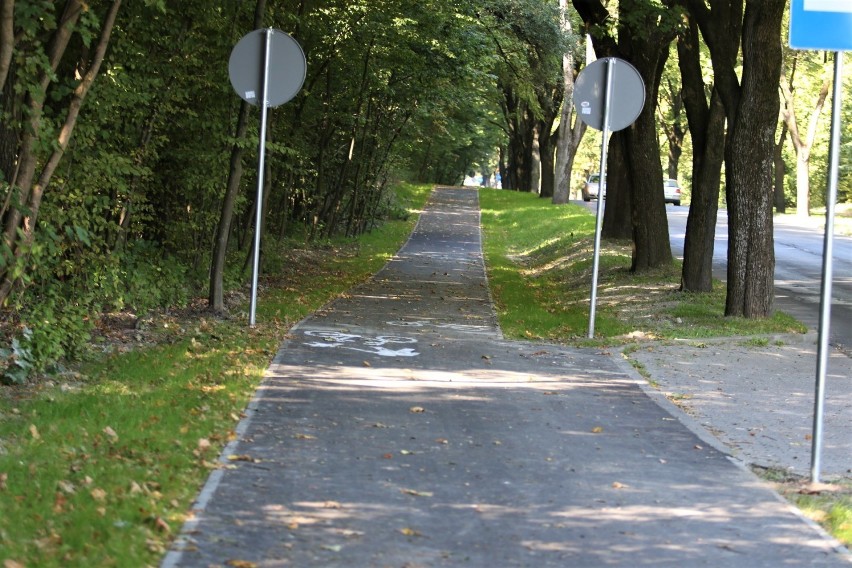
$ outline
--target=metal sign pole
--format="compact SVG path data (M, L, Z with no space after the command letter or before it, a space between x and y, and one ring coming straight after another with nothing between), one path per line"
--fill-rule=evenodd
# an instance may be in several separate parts
M603 208L604 192L606 185L606 170L608 142L610 131L610 105L614 70L616 63L615 58L606 58L606 75L603 106L604 112L603 117L599 184L597 200L596 221L593 264L592 286L591 293L588 338L594 338L598 278L602 220L603 220Z
M250 309L250 326L254 328L256 319L258 277L259 269L262 220L263 194L265 163L265 142L267 125L268 105L269 71L269 60L270 46L274 30L270 27L266 32L266 39L263 52L263 72L261 86L261 94L260 105L261 109L259 143L259 156L255 229L252 282Z
M833 239L835 211L835 203L837 199L837 182L839 166L841 121L842 65L843 53L837 50L834 57L834 78L831 127L829 176L827 196L820 305L818 350L817 361L814 416L812 441L811 482L816 483L820 482L821 459L823 436L824 408L826 371L828 361L832 282L833 276Z

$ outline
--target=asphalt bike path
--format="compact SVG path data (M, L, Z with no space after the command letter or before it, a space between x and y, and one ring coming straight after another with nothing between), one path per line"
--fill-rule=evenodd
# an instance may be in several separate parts
M478 199L475 190L436 188L408 242L377 276L297 325L278 353L237 430L238 439L228 445L193 508L193 514L161 566L356 567L477 566L490 567L643 566L850 566L849 557L758 479L694 433L644 392L639 383L604 351L503 340L490 297L481 250Z

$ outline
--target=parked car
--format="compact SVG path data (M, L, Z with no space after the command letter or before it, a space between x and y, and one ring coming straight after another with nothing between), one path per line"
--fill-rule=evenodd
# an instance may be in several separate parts
M588 202L592 199L597 199L599 191L600 175L599 173L594 173L589 175L582 188L582 197L584 201ZM604 184L603 194L604 200L606 197L606 188Z
M672 203L677 206L680 206L681 202L681 188L677 180L673 179L666 179L664 182L664 195L665 203Z

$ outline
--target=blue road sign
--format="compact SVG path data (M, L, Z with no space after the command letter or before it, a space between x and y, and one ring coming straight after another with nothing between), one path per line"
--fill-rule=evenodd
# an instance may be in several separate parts
M806 49L836 51L852 50L852 0L792 0L791 9L789 45L795 49Z

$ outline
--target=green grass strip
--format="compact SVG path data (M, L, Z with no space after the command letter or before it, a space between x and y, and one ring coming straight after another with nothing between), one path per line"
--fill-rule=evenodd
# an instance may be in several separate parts
M631 342L637 337L669 339L805 332L807 328L789 316L779 312L766 319L729 318L724 316L725 286L718 281L712 293L705 294L686 293L679 290L680 262L639 274L630 273L631 243L603 241L600 255L594 341L587 340L594 245L594 217L588 209L574 204L553 207L550 201L528 193L485 189L480 192L486 261L501 325L507 337L543 339L572 344L602 344Z

